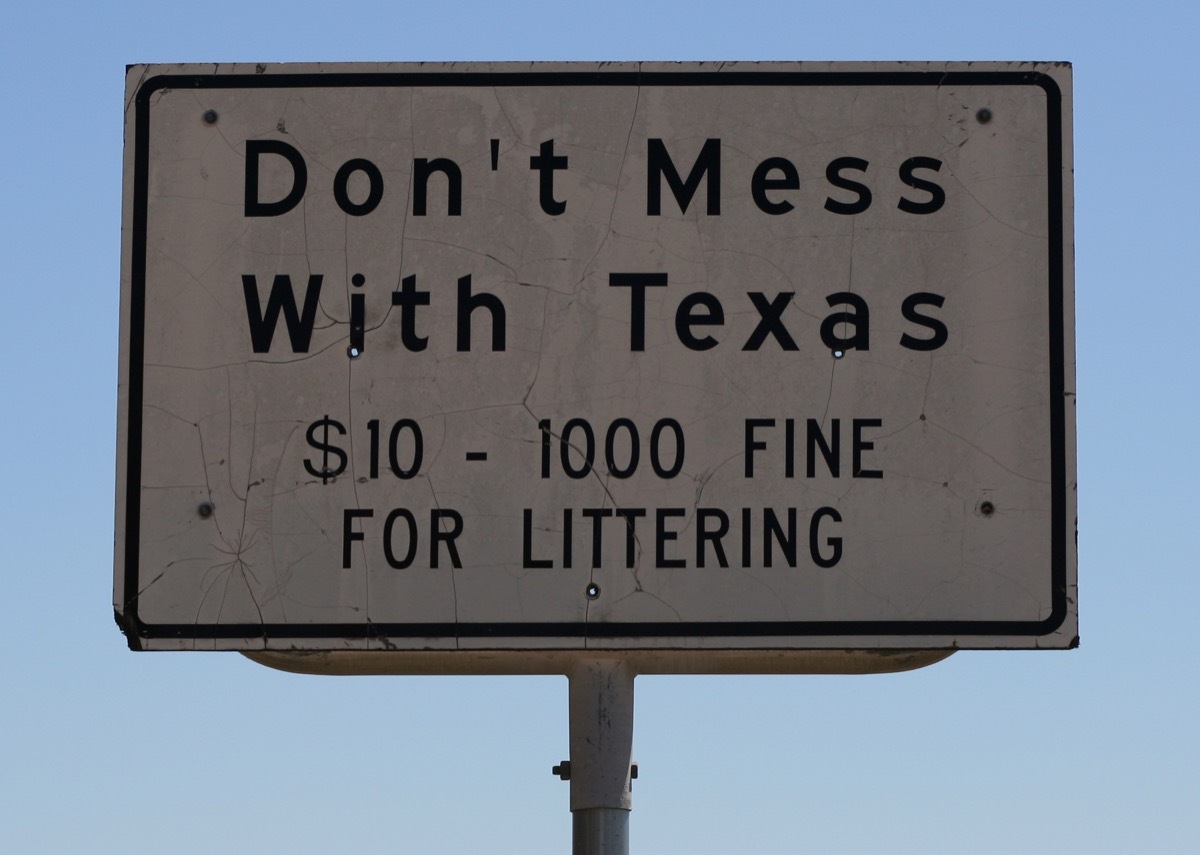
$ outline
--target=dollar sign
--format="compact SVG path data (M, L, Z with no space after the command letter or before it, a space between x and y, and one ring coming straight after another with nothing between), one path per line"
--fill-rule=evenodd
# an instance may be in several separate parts
M329 478L335 478L346 470L348 459L347 454L339 446L329 443L329 433L331 427L340 435L344 436L346 432L345 427L339 421L332 419L326 414L323 418L312 423L307 430L307 440L311 447L321 452L321 464L318 470L307 457L304 461L304 467L309 474L321 478L322 484L326 484ZM329 460L331 452L338 460L336 466L330 467ZM316 436L319 429L323 435L319 441Z

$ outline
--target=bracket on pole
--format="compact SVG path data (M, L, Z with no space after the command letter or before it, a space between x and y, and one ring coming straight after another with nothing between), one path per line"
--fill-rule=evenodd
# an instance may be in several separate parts
M629 848L628 824L631 807L631 781L637 775L632 759L633 711L635 671L628 661L616 658L581 661L568 671L569 693L570 759L555 767L555 773L571 784L570 804L573 817L573 855L627 855Z

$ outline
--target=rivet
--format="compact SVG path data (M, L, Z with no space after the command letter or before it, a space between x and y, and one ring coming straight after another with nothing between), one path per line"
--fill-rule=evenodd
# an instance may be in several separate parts
M976 113L976 119L981 124L986 124L993 120L993 113L991 109L986 107L982 107Z
M587 588L585 590L585 594L588 599L595 600L600 596L601 591L600 586L593 582L588 584Z
M986 517L992 516L995 512L995 506L991 501L985 500L979 504L979 510L982 515Z
M215 510L215 507L212 502L205 501L200 503L197 509L198 515L203 519L207 519L211 517Z
M202 118L205 123L211 125L216 124L218 120L218 115L216 111L212 109L208 109L203 114Z

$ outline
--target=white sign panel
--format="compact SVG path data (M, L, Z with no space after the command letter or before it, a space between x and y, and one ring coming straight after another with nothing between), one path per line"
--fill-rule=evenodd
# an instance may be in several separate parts
M950 64L500 65L131 67L127 95L115 607L133 647L282 650L788 650L829 648L1068 647L1075 641L1075 460L1070 67L1059 65Z

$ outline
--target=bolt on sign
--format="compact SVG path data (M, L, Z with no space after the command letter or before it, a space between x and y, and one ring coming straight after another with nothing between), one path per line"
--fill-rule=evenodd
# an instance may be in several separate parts
M127 79L115 608L133 648L342 651L693 651L1071 647L1076 641L1075 453L1070 66L1055 64L572 64L131 66Z

